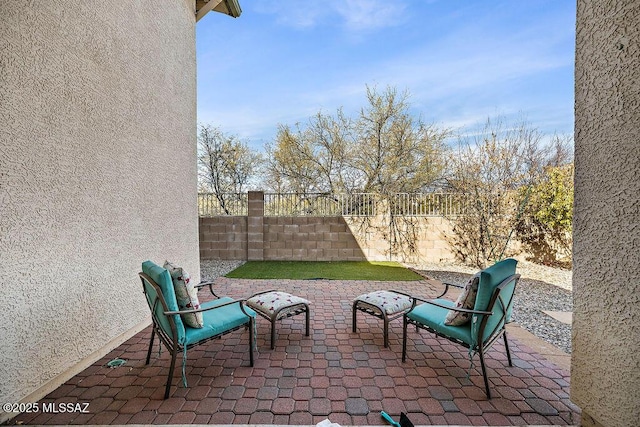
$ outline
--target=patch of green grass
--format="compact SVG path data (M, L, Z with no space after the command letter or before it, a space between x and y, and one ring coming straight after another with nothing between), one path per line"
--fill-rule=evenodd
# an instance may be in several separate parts
M396 262L337 261L333 262L289 261L249 261L225 276L229 278L256 279L296 279L300 280L309 279L356 280L401 281L411 281L420 280L422 277Z

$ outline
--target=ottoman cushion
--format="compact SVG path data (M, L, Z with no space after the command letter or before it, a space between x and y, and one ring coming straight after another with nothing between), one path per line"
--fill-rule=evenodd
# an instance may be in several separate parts
M361 301L377 307L382 310L388 315L392 315L409 309L412 304L410 298L404 295L389 291L376 291L357 297L355 301Z
M269 316L270 316L276 312L283 315L287 313L287 308L296 306L302 304L309 304L308 300L280 291L273 291L257 295L247 300L247 305L255 310L259 311Z

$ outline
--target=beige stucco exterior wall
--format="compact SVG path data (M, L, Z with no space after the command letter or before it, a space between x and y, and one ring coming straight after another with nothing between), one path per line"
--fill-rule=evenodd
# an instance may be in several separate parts
M0 402L16 402L36 392L112 341L120 339L145 324L148 313L137 274L141 262L149 258L159 263L168 258L184 266L197 280L199 275L196 185L196 73L194 0L179 0L151 4L130 0L108 1L0 1L0 209L0 256L1 260L0 335Z
M571 399L583 409L583 425L624 426L638 425L640 418L640 346L638 330L640 323L640 68L640 1L619 0L599 1L579 0L578 4L576 65L575 134L576 153L573 284L574 288L573 341L571 379Z

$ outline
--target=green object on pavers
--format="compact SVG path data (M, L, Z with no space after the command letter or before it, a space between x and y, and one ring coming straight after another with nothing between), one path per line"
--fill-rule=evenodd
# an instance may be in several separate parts
M116 368L124 365L125 363L126 365L126 360L125 360L117 358L112 360L107 363L107 366L111 368Z
M249 261L225 276L229 278L256 279L292 279L305 280L320 279L343 280L407 281L413 281L422 280L421 276L395 262L340 261L327 262L315 261Z
M381 412L381 417L394 427L401 427L400 423L396 422L393 418L384 411Z

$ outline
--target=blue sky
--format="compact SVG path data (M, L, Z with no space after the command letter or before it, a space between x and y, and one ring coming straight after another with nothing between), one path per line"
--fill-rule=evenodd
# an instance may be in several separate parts
M523 117L544 134L573 134L573 84L575 29L575 0L516 0L500 1L478 0L240 0L243 13L237 20L217 13L209 13L196 25L198 73L198 122L219 126L224 132L237 135L256 149L275 138L278 124L304 123L317 112L334 113L339 107L354 118L366 102L366 85L375 85L381 90L389 85L409 92L412 111L429 123L463 132L476 128L489 117L502 116L508 123Z

